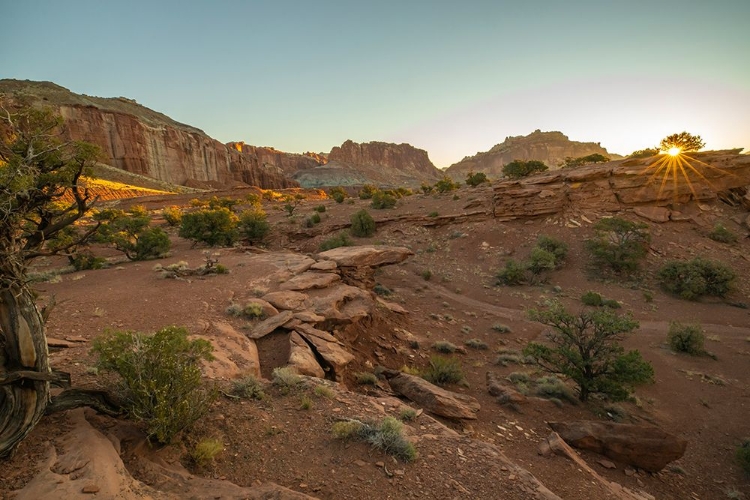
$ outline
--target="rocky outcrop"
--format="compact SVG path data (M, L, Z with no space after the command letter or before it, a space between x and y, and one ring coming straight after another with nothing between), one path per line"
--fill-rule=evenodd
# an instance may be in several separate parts
M687 447L687 441L655 427L609 422L584 421L574 422L549 422L548 425L567 443L577 448L592 451L606 456L616 461L630 465L652 472L657 472L663 469L669 463L682 457Z
M257 159L258 163L261 167L274 170L290 177L301 171L318 167L328 162L327 156L316 153L308 153L300 154L283 152L270 147L263 147L248 145L243 142L231 142L226 145L250 157Z
M505 219L557 214L568 209L611 212L642 206L662 207L683 205L689 202L716 200L721 193L731 189L750 185L750 155L742 155L734 150L684 154L676 159L664 155L643 159L628 159L544 173L517 180L504 181L494 185L493 210L495 217ZM664 220L666 214L640 210L645 214Z
M52 83L11 80L0 80L0 94L19 97L57 109L64 120L64 135L67 139L87 141L97 145L103 150L103 163L129 172L146 176L172 184L196 187L231 187L235 185L250 185L273 189L299 186L296 182L285 176L282 168L264 162L267 156L240 151L211 138L199 129L177 122L128 98L102 98L76 94Z
M303 187L342 186L360 185L370 183L386 187L417 186L423 182L432 183L442 177L442 173L429 159L427 152L407 144L396 144L380 142L358 143L348 140L340 146L333 148L328 156L328 163L322 166L297 172L294 177Z
M544 132L537 130L526 136L515 136L507 137L504 142L496 145L487 152L480 152L473 156L464 158L459 162L448 167L445 172L456 180L464 180L468 172L483 172L489 177L495 179L503 176L502 167L515 160L535 160L544 162L550 169L557 169L566 157L576 158L597 153L613 159L620 157L610 153L598 143L572 141L563 133L556 131Z

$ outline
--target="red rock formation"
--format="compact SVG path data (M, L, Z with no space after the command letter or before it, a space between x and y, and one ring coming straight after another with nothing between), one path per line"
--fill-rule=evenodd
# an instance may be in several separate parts
M446 173L457 180L463 180L470 171L477 172L483 172L491 178L499 178L503 176L502 171L503 166L517 159L525 161L534 160L542 161L551 169L556 169L566 157L576 158L597 153L616 160L619 156L608 153L606 149L601 147L599 143L588 143L572 141L565 135L558 131L544 132L537 130L527 136L515 136L507 137L504 142L498 144L488 151L478 153L472 157L467 157L446 169Z
M11 95L22 95L26 98L58 109L65 122L64 134L67 139L88 141L101 147L105 157L104 162L118 168L173 184L201 187L230 187L239 183L267 188L297 187L297 183L285 176L280 168L265 165L258 156L241 152L209 137L200 130L177 122L164 115L144 107L127 98L100 98L76 94L51 83L10 80L0 80L0 93Z
M679 205L692 201L715 200L721 192L750 185L750 155L740 155L737 150L685 154L681 158L690 165L670 170L667 156L661 155L652 158L619 160L608 163L542 173L518 180L508 180L494 185L494 213L496 217L510 219L521 217L556 214L567 209L617 211L630 207ZM662 185L662 180L666 174L668 182Z
M309 153L300 154L283 152L270 147L263 147L248 145L243 142L229 142L227 146L249 156L257 159L259 165L265 168L276 169L278 172L290 177L299 171L314 168L327 163L327 157L314 153Z

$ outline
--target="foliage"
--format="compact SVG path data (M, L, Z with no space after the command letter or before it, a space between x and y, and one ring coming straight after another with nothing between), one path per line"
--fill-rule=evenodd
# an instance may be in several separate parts
M699 135L693 135L685 131L670 135L664 138L660 143L660 151L666 151L675 147L684 152L697 151L701 149L705 146L705 143Z
M600 154L595 153L589 155L575 158L569 157L565 157L563 163L561 164L562 168L573 168L587 164L602 163L610 161L610 158Z
M249 242L254 243L261 242L270 230L270 225L268 222L266 212L260 208L256 207L244 211L239 215L239 219L237 224L237 228L240 238Z
M392 208L396 205L397 199L393 194L377 190L371 195L371 207L375 209L383 209Z
M736 459L740 466L745 472L746 474L750 475L750 439L745 439L737 448L735 454Z
M287 216L291 217L296 209L306 197L306 196L300 193L297 193L293 195L285 195L281 200L286 203L283 208L287 212Z
M178 236L199 242L208 244L210 246L230 246L238 239L238 231L237 227L238 217L226 207L214 209L201 209L195 212L187 213L183 215L179 231Z
M281 389L282 392L287 392L297 387L302 383L302 378L291 368L286 366L284 367L277 367L272 372L272 381L273 385Z
M592 256L595 264L600 267L610 269L616 273L631 272L637 269L639 263L647 254L650 241L650 237L647 224L630 221L616 217L600 219L594 226L595 236L586 241L586 247Z
M358 237L368 237L373 235L376 230L376 224L373 218L365 209L362 209L351 216L351 226L350 230L352 235Z
M644 149L635 151L628 156L628 158L632 158L636 159L643 158L647 158L655 156L659 153L659 148L646 148Z
M435 350L441 353L448 354L455 352L457 348L457 346L450 342L446 341L437 341L432 346Z
M554 328L547 336L548 345L530 341L523 352L545 371L572 379L578 385L578 396L581 401L587 401L590 395L598 393L606 396L613 400L625 400L629 395L629 386L653 381L653 367L643 359L637 350L626 352L619 342L627 334L638 328L638 323L628 315L620 316L607 309L582 312L577 315L569 314L560 303L553 301L546 310L529 310L529 318Z
M450 192L459 188L459 184L454 182L449 176L445 175L444 174L443 178L438 181L435 185L435 189L440 193Z
M502 171L505 176L514 179L523 178L538 172L542 172L548 170L548 167L543 162L535 160L526 161L520 160L515 160L505 165L504 164Z
M712 240L723 243L733 243L737 242L738 238L736 234L725 227L721 224L716 224L713 229L708 236Z
M403 421L415 421L418 415L418 412L412 408L407 406L405 406L400 409L399 414L399 419Z
M690 261L671 261L667 263L659 270L658 275L661 285L665 290L686 300L696 300L704 296L724 297L730 290L733 282L736 278L736 273L729 267L721 262L701 258L698 257Z
M568 246L564 242L548 236L542 235L538 238L536 246L532 249L528 258L520 262L511 259L506 262L505 267L497 273L498 284L513 286L529 283L535 283L545 279L545 273L561 267L562 263L568 252Z
M585 305L590 306L599 307L605 305L602 296L598 293L591 291L587 291L581 296L581 300Z
M671 349L676 352L681 352L696 356L700 355L705 353L704 345L705 337L702 327L698 324L683 324L676 321L671 321L668 333L668 341Z
M244 399L252 399L261 400L267 398L264 392L262 383L253 375L248 375L240 379L233 381L231 390L231 394Z
M212 462L218 454L224 450L224 444L220 439L207 438L198 442L191 453L191 457L198 466L204 466Z
M464 377L459 361L455 359L438 356L431 356L428 366L420 376L427 381L440 386L462 382Z
M511 332L511 328L506 325L498 323L492 325L491 329L499 333L507 333Z
M215 395L204 388L201 379L200 361L213 359L211 343L204 340L189 340L187 329L170 325L151 335L128 331L111 332L94 340L93 351L99 356L98 367L118 373L121 377L126 401L125 405L131 417L145 424L148 437L163 443L170 443L178 433L206 414Z
M560 267L561 263L567 255L568 251L568 246L564 241L545 235L540 235L537 240L536 246L541 249L553 254L555 259L555 266Z
M178 226L181 222L183 211L177 206L171 206L165 207L162 211L162 215L169 226Z
M342 203L349 196L344 188L340 186L337 186L330 189L327 195L334 199L336 203Z
M69 261L76 271L89 270L95 270L102 269L106 263L106 259L102 257L98 257L89 251L79 251L69 256Z
M134 206L127 212L111 209L102 211L94 215L94 219L101 223L96 238L100 241L112 244L118 250L124 253L129 260L137 261L165 257L169 250L171 243L167 234L159 227L150 227L150 217L143 207Z
M356 383L360 385L377 385L378 381L378 376L371 372L355 372L354 376Z
M474 173L473 171L470 171L466 177L465 183L472 187L476 187L480 185L489 181L485 173L481 172Z
M531 252L526 267L534 276L540 275L546 271L550 271L556 269L556 259L554 254L548 251L538 247L534 247Z
M315 207L314 206L314 210L319 213L323 213L326 212L326 206L324 205L319 205Z
M498 284L513 286L522 285L526 280L526 265L513 259L509 259L505 264L505 268L499 271L497 275Z
M207 206L211 209L226 208L231 210L240 203L240 200L234 199L227 197L222 197L212 196L207 202Z
M464 344L468 347L479 350L487 350L489 347L485 342L480 339L476 338L472 338L465 341Z
M421 191L426 195L433 193L434 189L434 187L433 186L423 182L420 187Z
M363 185L358 194L360 199L370 199L373 197L374 193L378 191L378 190L374 185L368 184Z
M403 436L403 424L393 417L385 417L379 424L365 423L354 420L336 422L333 426L332 431L335 437L339 439L347 439L358 438L368 443L372 446L400 459L406 463L417 459L417 453L414 445Z
M345 246L353 246L353 241L348 237L346 233L342 232L337 235L331 237L321 242L319 249L321 252L332 249Z

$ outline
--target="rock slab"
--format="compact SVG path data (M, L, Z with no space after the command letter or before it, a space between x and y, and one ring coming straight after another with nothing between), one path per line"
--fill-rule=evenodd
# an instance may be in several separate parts
M481 408L477 400L473 397L449 391L439 387L419 377L390 370L386 370L383 374L388 378L391 389L395 392L422 406L428 412L448 418L459 419L468 419L472 420L477 418L476 414Z

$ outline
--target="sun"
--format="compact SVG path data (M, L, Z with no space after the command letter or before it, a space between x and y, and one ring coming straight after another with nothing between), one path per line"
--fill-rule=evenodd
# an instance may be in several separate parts
M669 155L675 157L681 154L682 150L680 147L675 146L670 148L665 152Z

